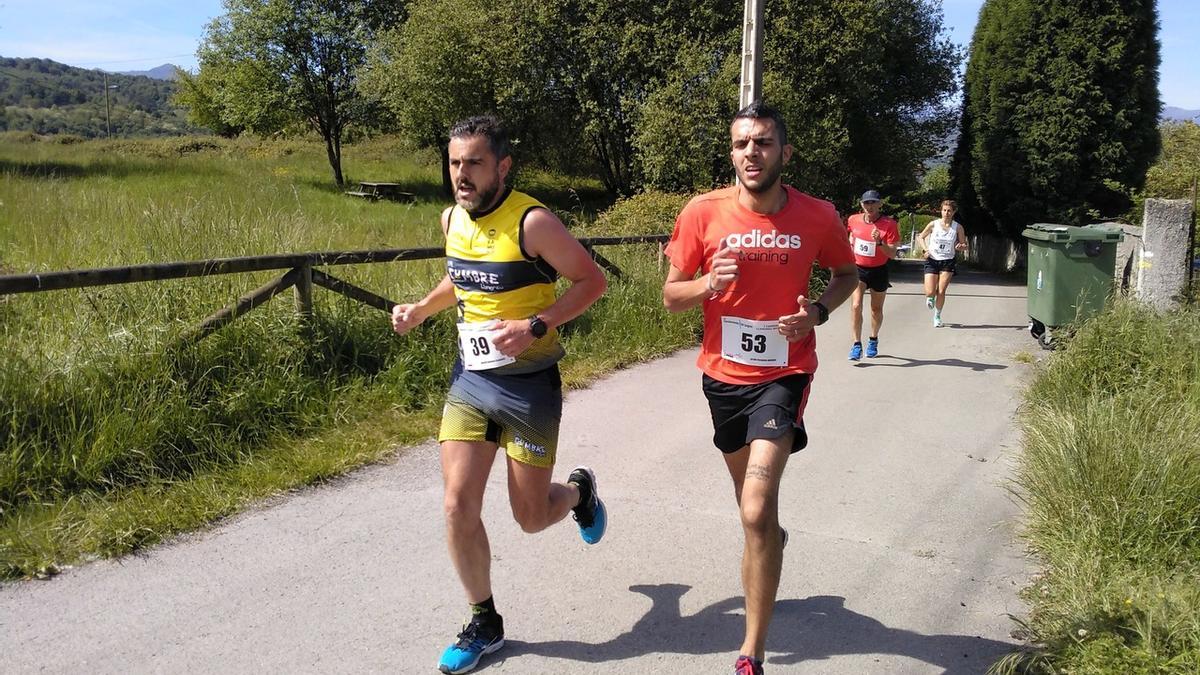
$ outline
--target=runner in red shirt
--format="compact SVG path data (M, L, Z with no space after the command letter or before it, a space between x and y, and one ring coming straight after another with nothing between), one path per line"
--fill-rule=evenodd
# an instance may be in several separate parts
M828 320L829 312L848 299L857 282L854 258L834 205L781 184L780 175L794 148L787 144L786 127L778 112L758 101L738 112L731 126L731 158L740 184L696 197L679 214L667 253L672 263L663 290L665 307L676 313L703 304L704 332L698 363L714 424L714 443L722 452L734 486L744 532L742 575L745 595L746 632L734 670L740 675L761 675L766 636L781 572L783 547L787 537L778 520L778 492L788 456L808 444L802 417L811 379L817 365L814 328ZM832 270L832 279L818 301L807 299L813 262Z
M866 357L875 358L878 354L878 336L883 320L883 308L887 290L890 286L887 261L895 256L900 238L897 221L881 213L882 203L880 192L869 190L862 195L861 202L863 213L851 215L847 223L850 242L853 248L860 281L851 298L851 323L853 343L848 358L857 362L863 355L861 337L863 318L863 297L868 288L871 293L871 331L866 350Z

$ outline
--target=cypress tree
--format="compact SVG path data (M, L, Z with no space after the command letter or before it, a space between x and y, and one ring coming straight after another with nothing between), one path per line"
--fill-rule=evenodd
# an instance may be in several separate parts
M1157 119L1161 109L1158 91L1159 44L1157 38L1157 12L1153 0L1128 1L1098 0L1082 3L1071 0L986 0L973 36L965 80L961 133L952 164L953 188L974 227L1016 237L1032 222L1080 224L1125 213L1159 149Z

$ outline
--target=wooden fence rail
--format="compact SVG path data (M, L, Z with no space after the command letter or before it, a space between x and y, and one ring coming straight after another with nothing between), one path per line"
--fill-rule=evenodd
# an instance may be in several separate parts
M26 274L0 275L0 296L79 288L283 269L289 271L238 299L235 303L209 316L182 336L185 341L199 340L259 306L290 287L294 289L297 316L302 320L312 315L312 290L315 284L382 311L390 312L395 302L314 268L320 266L384 263L444 258L443 248L409 248L353 251L316 252L242 257ZM621 276L620 269L595 249L600 246L657 243L660 268L667 235L641 235L622 237L593 237L580 240L596 262L615 276Z

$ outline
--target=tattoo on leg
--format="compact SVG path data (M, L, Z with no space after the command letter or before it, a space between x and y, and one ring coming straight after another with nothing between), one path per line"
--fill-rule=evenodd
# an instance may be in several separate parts
M754 478L767 481L771 480L771 472L767 466L758 464L752 464L747 467L746 474L746 478Z

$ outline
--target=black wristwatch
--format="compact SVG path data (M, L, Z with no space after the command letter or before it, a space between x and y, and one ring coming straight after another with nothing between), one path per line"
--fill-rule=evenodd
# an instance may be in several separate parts
M543 319L536 315L529 318L529 323L531 334L536 338L541 338L547 334L549 327Z
M820 302L812 302L811 305L816 307L818 312L818 320L816 325L820 326L827 322L829 318L829 311L827 307Z

